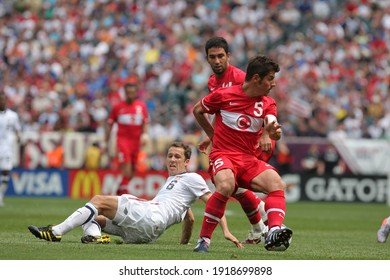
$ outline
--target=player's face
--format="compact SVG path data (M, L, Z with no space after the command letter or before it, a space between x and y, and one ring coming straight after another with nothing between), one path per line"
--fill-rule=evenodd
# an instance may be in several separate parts
M168 151L166 159L166 164L169 176L173 176L187 171L187 166L190 160L186 159L185 160L184 150L183 148L175 147L170 147Z
M265 96L269 95L270 91L276 86L275 79L275 73L276 72L272 71L266 75L263 79L260 79L257 75L257 79L258 79L255 83L256 91L258 94L258 96Z
M213 72L218 76L218 75L222 75L226 70L229 64L229 62L230 54L225 52L226 51L222 48L213 47L208 50L207 59L208 62L211 67Z
M137 93L138 89L137 86L133 85L125 85L125 88L124 86L126 100L128 103L132 103L136 98L137 100Z

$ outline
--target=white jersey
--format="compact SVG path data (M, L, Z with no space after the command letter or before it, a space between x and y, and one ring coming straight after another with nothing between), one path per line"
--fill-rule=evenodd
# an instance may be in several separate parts
M158 202L159 205L163 214L166 219L167 226L181 222L185 215L187 210L197 199L210 191L203 177L196 173L185 173L174 176L169 176L165 184L160 190L152 202Z
M182 221L188 209L197 199L205 194L211 192L202 176L196 173L184 173L174 176L170 176L160 190L154 199L150 201L144 200L131 195L123 195L118 198L118 207L116 215L112 222L108 222L103 231L109 233L121 236L125 243L147 243L155 241L169 227Z
M0 111L0 170L10 170L12 167L12 154L14 150L15 136L15 132L21 132L21 127L17 113L9 109L4 110L6 111Z

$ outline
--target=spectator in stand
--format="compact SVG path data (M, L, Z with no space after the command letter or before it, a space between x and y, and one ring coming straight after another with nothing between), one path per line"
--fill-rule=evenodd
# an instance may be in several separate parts
M329 143L326 147L326 149L321 153L319 157L317 173L320 175L339 175L344 173L346 168L346 164L345 163L334 146L333 144Z
M293 159L289 148L285 142L283 141L277 141L275 147L275 151L274 155L276 163L275 166L278 170L281 175L290 173L291 171L291 167L293 163Z
M137 168L138 156L142 145L145 145L149 138L148 133L148 129L149 117L145 103L138 99L139 80L134 77L130 77L124 82L125 100L115 105L111 111L107 123L106 138L106 142L108 145L111 138L111 134L114 124L117 124L116 141L116 145L117 155L120 166L120 170L122 177L117 190L117 195L125 194L128 193L128 184L133 177Z
M61 168L63 167L63 163L64 153L61 141L56 141L53 148L47 151L47 167L52 168Z
M108 111L104 103L104 99L96 99L92 102L92 106L89 111L89 112L92 118L92 120L96 128L95 129L96 133L100 136L104 136L105 134L105 123L107 120L108 115Z
M135 72L147 90L154 93L148 97L156 113L170 117L170 104L180 96L179 116L189 118L188 107L191 100L186 98L197 87L201 88L203 83L191 83L191 78L202 81L203 75L194 76L192 69L207 69L207 62L198 60L203 56L203 41L214 35L225 37L236 55L231 61L233 65L242 68L251 54L262 52L278 57L282 69L288 69L280 78L275 94L279 117L291 136L309 136L324 137L321 124L326 124L326 130L331 133L343 119L338 116L355 106L361 111L367 103L389 104L389 59L390 1L233 1L150 1L110 1L103 4L99 1L41 1L17 1L15 6L9 1L0 1L0 81L10 102L10 108L16 111L27 102L33 105L23 118L37 123L51 98L57 99L53 108L66 117L67 130L76 130L77 114L92 107L94 99L102 97L109 110L119 99L120 81ZM361 136L368 127L377 125L368 118L359 120L360 124L348 137ZM196 126L187 126L190 120L179 124L186 133L200 133ZM301 125L309 122L312 115L321 118L314 120L314 129ZM301 100L297 107L289 107L293 100ZM345 127L350 128L353 123L345 118ZM50 131L54 129L44 122L44 129ZM325 110L320 116L312 113ZM382 137L390 138L389 132ZM390 111L387 104L384 112ZM296 120L303 117L302 123Z
M319 175L319 171L318 173L319 168L320 158L320 154L319 145L315 143L314 143L309 146L309 147L306 154L301 160L301 165L302 169L305 174L314 175Z
M93 142L92 145L88 146L85 153L85 163L84 167L87 169L98 169L100 166L101 157L102 153L100 146L98 142Z

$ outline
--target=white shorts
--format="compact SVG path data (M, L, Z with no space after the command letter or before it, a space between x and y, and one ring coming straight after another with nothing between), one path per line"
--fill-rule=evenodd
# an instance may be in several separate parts
M12 170L13 166L12 157L7 153L1 153L0 151L0 170L4 170L8 171Z
M105 232L121 236L125 243L151 243L158 239L164 232L166 228L166 223L157 203L152 202L140 199L134 196L126 194L118 197L118 207L116 215L112 223L107 223L106 227L102 230Z

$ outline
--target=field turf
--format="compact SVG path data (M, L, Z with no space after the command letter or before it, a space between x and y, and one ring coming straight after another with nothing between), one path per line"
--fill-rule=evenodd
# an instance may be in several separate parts
M27 228L31 224L39 226L58 223L78 208L84 205L86 201L66 199L40 198L27 198L5 197L6 206L0 208L0 260L160 260L229 260L233 259L244 260L390 260L390 242L383 244L378 243L376 239L376 232L383 218L390 215L390 208L383 204L343 203L313 203L303 202L288 204L285 222L294 232L292 244L286 252L269 252L259 245L246 245L244 249L235 248L234 244L223 239L221 231L218 227L214 233L209 254L199 254L192 251L196 243L201 225L204 206L200 201L193 208L196 220L194 231L190 245L180 245L181 225L175 225L168 229L160 239L153 244L136 245L132 244L121 244L119 237L112 236L113 243L101 245L81 244L82 229L78 228L65 235L60 243L51 243L34 237ZM249 228L249 224L238 203L229 202L226 213L231 232L241 240L245 239Z

